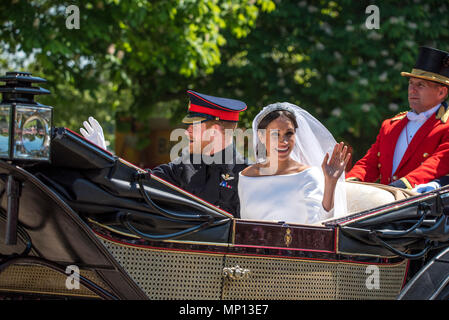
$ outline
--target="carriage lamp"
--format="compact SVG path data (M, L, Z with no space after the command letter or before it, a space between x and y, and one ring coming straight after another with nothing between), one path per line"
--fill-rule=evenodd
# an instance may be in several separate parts
M0 78L0 82L7 83L0 87L2 98L0 105L0 159L15 163L32 162L50 162L50 149L52 121L52 107L43 105L34 101L34 95L50 94L48 90L33 86L33 83L45 83L45 79L38 77L32 77L30 73L24 72L8 72ZM5 188L7 199L7 214L5 236L5 245L15 245L17 241L17 230L21 184L20 180L11 173L5 182Z
M46 106L34 101L34 95L50 94L50 91L42 88L33 86L32 83L43 83L47 81L39 77L33 77L30 73L24 72L7 72L5 76L0 77L0 81L7 83L0 87L0 91L2 94L2 100L0 103L0 159L23 161L50 161L50 143L52 119L52 107Z

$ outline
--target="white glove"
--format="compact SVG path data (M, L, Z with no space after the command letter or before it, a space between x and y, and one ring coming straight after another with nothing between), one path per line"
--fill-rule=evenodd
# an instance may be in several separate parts
M100 147L106 150L107 150L104 136L102 127L101 126L97 120L92 117L89 117L88 120L90 122L84 121L83 124L85 128L80 128L80 132L86 139Z
M419 193L423 193L431 191L441 187L441 185L435 181L431 181L430 183L417 185L411 190Z

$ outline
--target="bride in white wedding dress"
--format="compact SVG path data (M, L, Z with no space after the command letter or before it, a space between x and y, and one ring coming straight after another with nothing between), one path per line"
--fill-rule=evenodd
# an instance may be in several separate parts
M337 143L328 130L317 120L306 111L290 103L277 103L266 106L253 120L253 131L254 151L258 162L240 172L238 187L241 208L240 213L242 219L269 220L303 224L313 224L328 218L346 215L346 197L344 187L344 170L350 158L347 148L343 143Z

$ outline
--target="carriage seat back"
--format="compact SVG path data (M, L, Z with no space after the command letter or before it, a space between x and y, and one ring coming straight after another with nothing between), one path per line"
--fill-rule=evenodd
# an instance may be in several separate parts
M345 182L346 188L346 193L348 209L348 214L359 212L378 207L389 203L407 198L413 196L418 195L418 193L410 190L397 188L382 184L361 182L352 181L350 182Z

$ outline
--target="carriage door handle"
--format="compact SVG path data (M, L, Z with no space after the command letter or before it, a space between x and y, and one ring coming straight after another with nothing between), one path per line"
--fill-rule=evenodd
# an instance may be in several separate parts
M249 269L240 268L238 265L234 267L224 267L223 270L223 277L227 277L231 279L236 280L245 279L249 277L250 271Z

